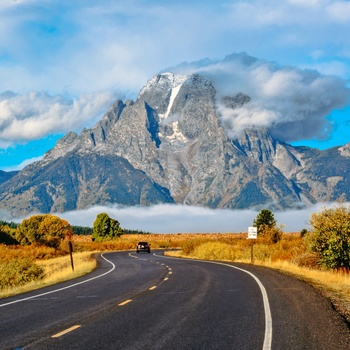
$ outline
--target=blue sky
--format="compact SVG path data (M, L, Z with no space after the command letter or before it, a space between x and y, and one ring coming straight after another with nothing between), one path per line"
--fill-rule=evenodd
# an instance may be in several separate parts
M263 61L273 62L282 67L290 67L294 70L317 70L321 76L336 77L338 89L333 89L331 84L326 85L323 95L316 89L313 96L324 102L329 92L334 102L341 94L341 102L331 104L332 110L325 108L323 115L320 111L308 122L302 123L303 132L291 142L296 145L306 145L323 149L350 142L350 101L344 102L344 90L349 86L350 70L350 1L306 0L198 1L134 0L106 1L84 0L0 0L0 170L15 170L42 156L44 152L53 147L58 138L71 130L79 132L85 127L90 127L98 121L116 99L136 98L139 91L153 75L168 67L173 67L182 62L197 61L207 57L212 60L221 59L230 54L244 52ZM276 119L284 110L277 107ZM300 139L304 133L308 138Z

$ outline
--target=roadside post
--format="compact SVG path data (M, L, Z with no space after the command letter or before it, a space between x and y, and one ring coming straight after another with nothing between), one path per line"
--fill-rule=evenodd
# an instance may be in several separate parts
M67 240L66 242L65 240L65 251L69 252L70 256L71 265L72 269L73 272L74 270L74 265L72 252L74 251L74 245L72 241L71 240Z
M254 240L258 239L257 238L257 227L248 227L248 235L247 239L250 239L251 241L251 263L253 264L254 261L253 256L253 252Z

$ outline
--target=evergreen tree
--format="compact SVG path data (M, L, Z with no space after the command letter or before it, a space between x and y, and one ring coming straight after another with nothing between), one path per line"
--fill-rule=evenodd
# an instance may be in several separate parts
M262 230L261 230L264 225L265 225L269 228L274 228L272 227L276 226L276 221L274 217L274 215L271 211L267 209L264 209L260 211L260 212L257 216L254 221L253 226L257 227L258 233L259 234L260 234Z
M72 225L72 228L73 234L82 235L91 235L93 231L92 227L78 226Z

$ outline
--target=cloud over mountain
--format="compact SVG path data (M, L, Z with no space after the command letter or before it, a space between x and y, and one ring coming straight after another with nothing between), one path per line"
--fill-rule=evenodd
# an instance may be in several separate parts
M212 79L217 93L217 105L228 133L233 138L237 137L244 128L256 128L265 127L270 129L273 136L280 140L288 142L311 138L323 139L328 136L332 128L326 117L335 109L340 109L346 106L350 101L350 90L347 86L345 81L337 77L323 75L314 70L303 70L295 67L285 66L252 57L244 53L229 55L222 60L215 61L208 59L190 63L184 63L169 70L182 74L197 73ZM237 108L228 108L222 102L222 98L226 96L236 96L242 94L249 96L250 101Z

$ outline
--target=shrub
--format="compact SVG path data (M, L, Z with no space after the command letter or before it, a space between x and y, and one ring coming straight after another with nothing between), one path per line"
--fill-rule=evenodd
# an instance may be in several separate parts
M24 258L20 259L16 259L9 261L0 263L0 289L4 289L23 285L29 282L37 280L43 278L44 274L44 270L39 266L29 259Z
M8 226L0 226L0 243L5 243L3 244L11 245L18 244L18 241L13 237L16 231L17 230L12 229Z
M239 258L238 252L233 249L232 245L226 243L216 242L208 242L202 244L195 248L193 252L193 256L200 259L209 260L226 260L233 261Z
M18 229L16 236L16 238L21 245L40 244L55 248L59 247L61 240L72 235L72 230L70 224L65 220L53 215L46 214L44 215L34 215L27 219L23 220Z
M350 272L350 210L349 206L343 205L339 205L329 209L325 208L319 213L313 213L310 218L310 223L312 227L312 231L307 234L306 238L309 244L310 250L318 254L321 264L327 268L338 269L344 269Z
M200 244L198 241L194 240L187 240L189 241L185 241L182 245L182 252L187 255L192 253L196 247Z
M264 224L262 224L259 229L259 237L262 237L264 241L268 243L272 243L272 244L276 243L280 241L283 235L283 225L280 225L280 227L275 226L271 226Z
M304 230L303 228L300 232L300 237L302 237L306 236L306 235L308 232L308 230L304 228Z

